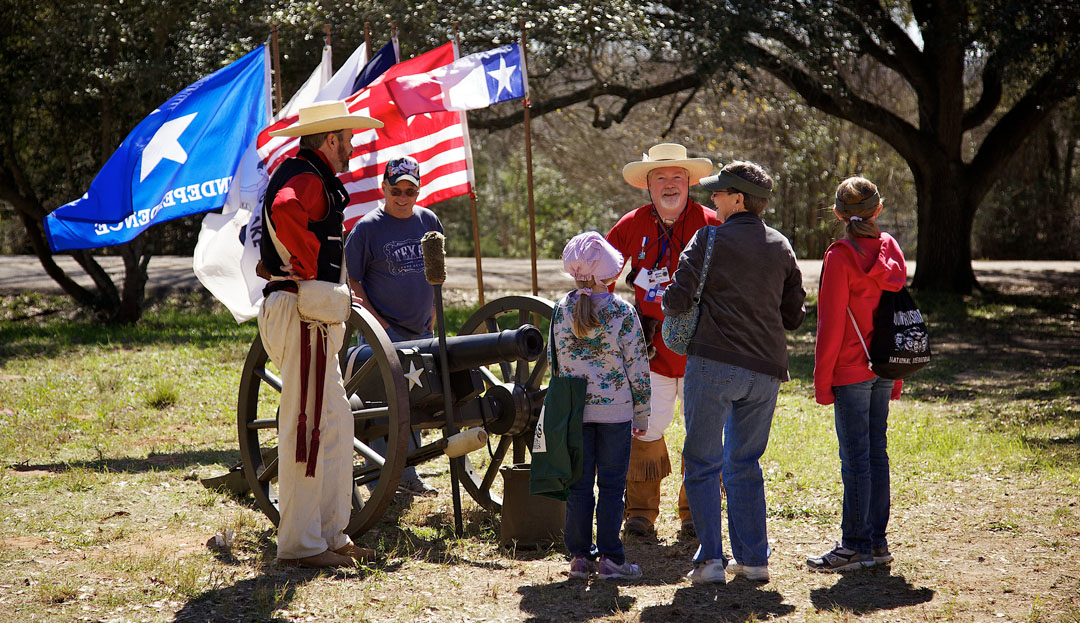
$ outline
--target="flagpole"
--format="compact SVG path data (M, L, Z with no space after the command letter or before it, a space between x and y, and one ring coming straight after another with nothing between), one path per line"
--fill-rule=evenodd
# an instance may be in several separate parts
M278 26L275 22L272 26L271 44L272 50L274 92L276 96L276 106L274 110L275 113L283 107L281 91L279 50L278 43Z
M324 44L327 46L331 46L331 27L329 23L325 23L323 29L324 27Z
M463 129L466 156L467 174L470 187L469 193L476 269L478 301L481 308L485 303L485 299L483 282L480 238L478 222L477 199L475 177L471 147L471 143L465 110L459 112ZM455 58L458 58L458 47L460 43L458 31L458 24L455 20L453 27L453 39L455 46Z
M370 22L364 22L364 28L365 42L366 56L369 61L372 57L372 50L371 37Z
M523 100L527 181L528 212L529 216L532 292L534 296L538 294L537 256L536 247L536 235L533 184L533 173L531 139L530 100L527 91ZM524 69L527 61L525 21L519 20L521 35L520 41L521 55Z

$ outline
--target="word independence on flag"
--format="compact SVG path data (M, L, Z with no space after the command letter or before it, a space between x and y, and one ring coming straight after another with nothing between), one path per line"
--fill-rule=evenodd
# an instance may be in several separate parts
M268 122L267 95L269 90L267 52L263 45L226 67L196 82L171 98L136 126L94 179L84 196L53 211L45 220L45 233L53 252L111 246L131 241L151 225L222 207L243 152Z
M438 111L461 111L483 108L499 102L523 97L526 93L525 69L522 63L519 47L516 43L491 50L466 56L445 67L421 74L400 76L387 81L390 92L404 117Z
M266 281L255 273L261 254L261 206L268 179L265 163L259 158L254 141L246 151L235 175L225 203L220 213L210 212L204 217L193 256L193 270L202 285L228 308L239 324L257 315ZM325 47L321 62L275 118L288 117L287 111L294 111L315 101L343 99L354 92L354 84L368 64L365 45L359 45L337 72L330 76L332 64L329 49ZM260 135L260 143L271 151L270 141L284 141L288 138L270 138L265 130ZM269 128L285 127L296 121L295 111L291 121L279 121ZM392 55L388 67L394 62Z
M345 211L345 225L348 230L361 217L377 207L383 199L380 187L383 170L388 160L410 155L420 163L422 184L416 204L425 206L470 192L464 125L459 114L454 112L435 112L404 118L397 108L386 83L401 76L422 74L451 64L454 60L453 44L448 43L431 51L393 66L368 86L345 100L350 111L375 118L385 123L382 129L360 131L353 138L354 149L349 171L340 177L350 195L350 202ZM259 150L270 171L298 150L298 139L293 138L270 153Z

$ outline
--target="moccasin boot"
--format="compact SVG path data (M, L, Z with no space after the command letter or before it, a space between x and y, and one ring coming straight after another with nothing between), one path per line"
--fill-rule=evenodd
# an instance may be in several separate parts
M374 549L357 546L354 542L333 551L337 554L348 557L358 562L371 562L375 560L376 554Z
M278 564L282 566L295 566L307 568L329 568L350 567L354 565L352 558L328 550L318 554L307 557L296 559L277 559Z

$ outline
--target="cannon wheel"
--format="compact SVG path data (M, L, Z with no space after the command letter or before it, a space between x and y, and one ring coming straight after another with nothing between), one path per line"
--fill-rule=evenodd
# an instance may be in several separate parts
M514 382L524 387L534 414L538 415L546 392L547 360L547 324L551 319L555 303L542 297L516 295L499 298L478 309L461 327L459 335L491 333L507 329L515 329L525 324L537 326L544 336L545 350L536 362L521 360L480 368L487 386L504 382ZM491 443L493 456L489 457L487 447L464 456L462 485L479 505L492 512L501 512L502 498L492 488L507 453L515 442L523 445L531 436L531 429L515 437L508 435L492 436ZM491 458L484 467L482 460Z
M393 498L407 458L407 440L410 414L407 387L397 354L385 332L371 314L362 308L354 306L348 323L342 349L338 354L339 364L344 374L347 349L358 331L370 345L374 345L372 357L349 378L343 378L347 392L370 374L379 374L387 401L379 404L369 403L353 410L354 419L389 417L390 424L388 448L376 487L368 494L366 486L353 485L352 496L353 511L345 532L357 538L377 522ZM277 453L278 433L277 412L281 387L280 374L269 359L258 334L250 347L244 366L240 383L237 415L240 450L244 476L255 497L258 506L276 526L280 520L276 486L278 459ZM354 481L364 467L366 456L378 455L363 442L354 438Z

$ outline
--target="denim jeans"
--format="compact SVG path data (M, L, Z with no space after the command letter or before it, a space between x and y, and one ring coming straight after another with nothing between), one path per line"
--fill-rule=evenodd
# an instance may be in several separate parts
M764 485L759 460L766 448L780 383L776 377L691 354L687 359L684 394L685 401L686 438L683 450L685 468L684 483L700 546L694 557L695 563L724 558L722 540L720 472L727 492L728 526L732 555L736 561L747 566L766 566L771 550L767 541Z
M584 423L582 428L583 436L583 476L571 486L566 503L564 542L571 556L586 556L593 558L598 554L619 565L625 562L623 547L619 534L623 520L624 496L631 446L631 421L620 423ZM596 543L593 543L594 481L598 491L595 501Z
M385 457L387 453L387 437L379 437L372 440L369 444L370 447L381 455ZM415 467L410 466L403 469L401 480L403 482L410 482L420 480ZM395 329L392 324L385 329L389 338L392 342L407 341ZM409 436L408 443L408 450L410 453L417 448L415 441L419 433L414 432ZM433 332L429 332L410 339L426 339L434 337ZM356 338L357 346L365 346L366 343L358 332ZM378 479L368 484L368 489L373 490L378 483Z
M872 549L887 547L886 531L890 510L890 491L889 460L887 452L887 423L890 395L895 381L877 377L863 382L833 387L835 423L837 432L843 489L842 546L860 553L871 553Z

